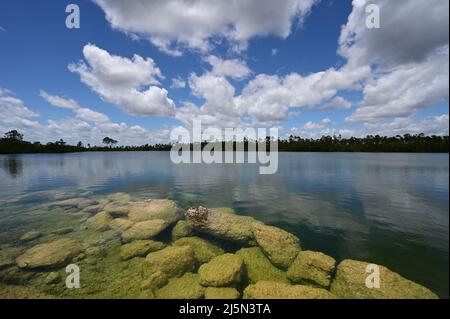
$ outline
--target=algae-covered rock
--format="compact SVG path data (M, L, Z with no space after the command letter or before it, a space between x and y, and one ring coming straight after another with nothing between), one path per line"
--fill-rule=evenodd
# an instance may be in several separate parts
M17 265L21 268L33 269L38 268L49 268L61 266L67 263L73 258L79 254L81 250L81 245L75 240L68 238L63 238L50 243L40 244L29 249L23 254L16 258Z
M319 252L305 251L301 251L287 271L287 275L290 280L295 283L310 284L325 288L327 289L330 285L332 275L336 265L336 261L331 257Z
M24 234L20 237L20 241L21 241L25 242L34 240L42 236L42 233L38 231L34 230L33 230Z
M150 253L146 256L144 267L144 275L151 274L157 271L163 272L169 277L178 277L187 272L191 272L194 270L196 262L193 249L189 246L170 246L158 251Z
M244 291L244 299L336 299L336 296L324 289L307 286L299 285L292 285L276 282L264 281L260 281L255 284L249 285Z
M104 206L103 210L109 213L112 217L116 218L125 217L128 215L130 208L130 204L127 202L115 202L117 201L109 203L108 204Z
M131 200L131 195L127 193L121 192L116 192L118 193L114 193L107 196L107 199L118 202L130 202Z
M174 241L181 238L186 237L192 236L193 232L193 230L191 226L187 221L181 220L177 222L172 231L172 240Z
M289 267L295 259L300 250L300 242L297 237L279 228L265 225L261 223L254 223L252 226L253 233L258 244L264 253L275 266L285 269Z
M128 229L123 232L121 236L123 241L127 242L129 241L143 239L149 239L157 235L170 225L165 221L160 219L156 219L154 220L150 220L136 223Z
M234 288L228 287L221 288L215 287L207 287L205 290L205 299L218 299L229 300L238 299L240 298L240 294L238 290Z
M163 249L166 245L161 242L150 240L137 240L130 243L121 246L120 251L121 257L124 261L135 257L145 257L148 253Z
M285 272L279 269L272 264L264 254L259 247L252 247L250 248L243 248L236 252L236 255L241 256L244 260L246 266L248 279L250 283L255 283L259 281L272 281L276 282L289 283Z
M110 214L106 212L102 212L98 213L86 221L86 225L88 229L92 229L98 231L105 231L109 229L109 225L112 220L112 218Z
M59 273L57 272L52 272L48 274L44 280L44 283L48 285L55 284L61 281L61 277Z
M85 208L89 206L93 206L98 204L98 201L93 200L83 197L79 197L75 198L72 198L59 201L51 203L50 207L54 206L65 207L76 207L81 209Z
M166 274L160 271L156 271L155 273L151 274L148 278L143 281L141 285L141 289L147 290L145 289L153 290L158 289L162 287L167 284L168 280L168 278Z
M198 273L200 276L200 283L204 286L223 287L227 286L231 286L239 284L243 278L245 268L243 258L237 255L227 253L214 258L209 262L200 266Z
M156 298L161 299L202 299L204 296L205 288L199 284L199 279L197 274L189 273L185 273L182 277L178 278L173 278L169 280L168 284L160 289L155 291Z
M132 227L134 223L134 222L124 218L115 218L110 222L109 227L114 230L118 230L118 231L122 232Z
M211 211L203 207L189 209L185 214L188 221L193 228L198 231L226 240L236 243L246 245L254 245L256 244L251 225L257 221L251 217L236 215L221 211Z
M160 219L165 221L170 224L175 222L179 216L179 209L175 202L170 200L162 199L156 199L154 200L148 200L141 202L136 202L130 203L130 209L128 215L129 219L137 222L155 219Z
M435 294L428 289L405 278L383 266L379 266L379 278L380 288L368 288L366 285L367 278L372 274L373 270L368 269L369 263L352 260L344 260L338 265L335 277L331 284L330 291L341 298L362 299L434 299L438 298Z
M187 237L179 239L172 244L175 246L189 246L193 248L194 254L196 258L200 263L204 263L208 262L213 258L220 255L224 254L224 250L218 246L215 245L205 240L198 237Z

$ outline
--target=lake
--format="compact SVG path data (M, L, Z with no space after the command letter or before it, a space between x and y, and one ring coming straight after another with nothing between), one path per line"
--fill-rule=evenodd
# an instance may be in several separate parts
M42 231L56 224L62 228L74 222L63 217L67 210L54 210L50 213L42 207L54 200L85 195L98 198L122 191L137 199L159 198L175 200L183 210L195 205L233 208L238 214L251 216L268 224L282 228L298 236L304 249L322 251L339 261L348 258L373 262L383 265L407 278L426 286L441 296L448 298L449 238L449 155L445 154L317 153L279 153L279 171L273 175L260 175L257 164L225 164L221 165L189 164L173 165L167 152L130 152L114 153L103 153L0 155L0 247L8 250L20 245L19 238L26 231L36 229Z

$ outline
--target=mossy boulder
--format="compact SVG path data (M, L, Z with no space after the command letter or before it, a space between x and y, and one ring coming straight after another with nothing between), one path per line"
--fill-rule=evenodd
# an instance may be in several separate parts
M116 218L110 221L109 227L114 230L118 230L118 231L122 232L130 228L134 225L134 224L135 223L125 218Z
M204 295L205 299L216 299L231 300L238 299L240 298L240 294L238 290L234 288L228 287L221 288L215 287L208 287L205 289L205 293Z
M109 213L103 211L99 213L98 213L92 217L86 220L86 227L93 230L100 231L105 231L109 229L109 225L113 218L112 217Z
M150 220L155 219L160 219L165 221L170 224L175 222L179 217L180 211L176 203L170 200L162 199L156 199L154 200L148 200L141 202L136 202L130 203L130 209L128 215L129 219L133 221L138 222Z
M328 289L330 285L332 276L335 268L336 263L335 259L320 252L306 251L301 251L287 271L287 276L293 283L308 284Z
M62 266L67 263L81 252L81 247L80 243L73 239L67 238L63 238L50 243L40 244L29 249L23 254L16 258L16 262L19 267L28 269L45 268L50 268Z
M34 240L42 236L42 234L41 232L36 230L32 230L24 234L20 237L20 241L25 242Z
M189 246L169 246L159 251L153 252L148 254L145 259L144 270L144 276L147 277L157 271L160 271L166 274L169 278L174 277L179 277L187 272L192 272L195 268L196 261L193 249Z
M428 289L405 278L383 266L378 266L380 271L380 288L367 288L366 281L371 272L367 270L370 263L352 260L344 260L338 265L335 277L331 284L330 291L341 298L360 299L436 299L438 296Z
M336 299L336 296L324 289L301 285L292 285L276 282L264 281L260 281L255 284L249 285L244 291L244 299Z
M163 249L166 245L161 242L150 240L137 240L130 243L120 246L120 255L123 260L127 260L136 257L145 257L148 253L156 251Z
M130 208L130 204L127 202L115 202L117 201L109 203L108 204L104 206L103 210L109 213L113 218L125 217L128 215Z
M121 236L123 241L126 242L137 240L150 239L157 235L167 228L170 225L164 220L157 219L153 220L150 220L136 223L128 229L123 232Z
M274 265L280 268L287 269L295 259L300 251L300 242L298 238L292 234L285 231L279 228L262 224L263 223L252 223L252 230L258 244L264 253Z
M246 266L247 272L247 276L250 283L255 283L259 281L272 281L276 282L289 283L285 272L279 269L272 264L264 254L259 247L253 247L249 248L243 248L236 252L236 255L241 256L244 260Z
M188 237L193 235L193 229L190 224L187 221L181 220L176 223L176 224L172 230L172 240L175 241L178 239L185 237Z
M185 273L182 277L178 278L173 278L169 280L168 284L160 289L155 291L156 298L161 299L202 299L204 296L205 290L206 289L199 284L199 275L191 273Z
M168 278L166 274L160 271L156 271L143 281L141 285L141 289L146 290L155 290L160 288L167 284L168 280Z
M218 238L247 246L252 246L256 245L255 239L252 230L252 224L257 221L251 217L245 216L241 216L221 211L213 211L203 207L189 209L185 214L188 221L193 228L197 231L211 235Z
M234 254L228 254L221 255L214 258L209 262L200 266L198 273L200 276L200 283L204 286L220 287L233 286L240 284L244 276L245 266L242 257Z
M224 250L218 246L215 245L205 240L198 237L186 237L179 239L172 244L175 246L189 246L193 248L194 254L196 258L200 263L204 263L208 262L215 257L224 254Z

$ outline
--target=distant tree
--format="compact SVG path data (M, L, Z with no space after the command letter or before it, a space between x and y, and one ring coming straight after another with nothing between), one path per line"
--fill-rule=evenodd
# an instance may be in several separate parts
M55 145L60 146L65 146L66 144L66 143L63 139L59 139L61 140L55 142Z
M5 134L5 138L7 139L19 141L23 141L23 137L24 135L20 133L16 130L12 130L6 133Z
M118 143L118 141L113 139L109 137L106 137L103 139L103 143L110 146L111 148L112 146L113 145L114 145Z
M78 149L79 148L82 148L83 146L83 144L80 140L77 144Z

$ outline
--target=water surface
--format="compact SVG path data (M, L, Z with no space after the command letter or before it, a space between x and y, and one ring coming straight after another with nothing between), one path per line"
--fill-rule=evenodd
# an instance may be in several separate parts
M174 165L170 161L168 153L147 152L146 153L84 153L74 154L0 155L0 245L4 247L15 243L25 230L57 221L52 217L38 211L25 220L20 216L53 199L55 193L82 194L100 196L118 192L126 192L138 199L157 198L171 198L184 208L200 204L210 207L233 207L239 214L252 216L269 224L281 227L299 236L304 249L322 251L339 260L348 258L364 260L384 265L410 279L426 286L443 297L448 297L449 193L449 179L448 154L372 154L350 153L279 153L279 171L274 175L259 175L259 166L252 164L215 165L193 164Z

